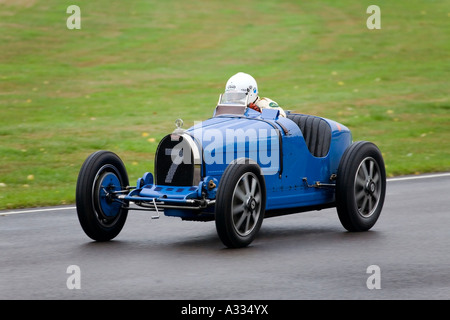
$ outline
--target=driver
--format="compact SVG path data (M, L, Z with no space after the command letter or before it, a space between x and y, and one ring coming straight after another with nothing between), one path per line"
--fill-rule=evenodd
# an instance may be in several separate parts
M246 101L248 101L248 107L257 111L260 112L265 108L275 109L279 110L281 116L286 117L284 110L274 101L270 99L265 97L261 98L258 95L258 87L255 79L251 75L241 72L240 72L230 77L226 84L225 91L222 98L224 102L233 103L245 104Z

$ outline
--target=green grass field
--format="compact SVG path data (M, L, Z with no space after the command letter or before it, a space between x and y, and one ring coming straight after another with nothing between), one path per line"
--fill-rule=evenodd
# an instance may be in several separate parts
M450 1L385 0L371 1L328 0L312 1L172 1L130 1L0 0L0 209L73 203L78 172L85 158L93 151L104 149L116 152L124 161L132 183L146 171L153 171L154 154L159 139L174 129L174 119L183 118L186 127L211 116L218 98L230 76L240 71L252 74L258 82L261 95L274 99L285 109L331 118L345 124L352 130L354 140L369 140L375 142L383 152L389 176L450 170L450 105L449 101L450 57ZM367 7L376 3L381 9L381 30L370 30L366 27ZM73 3L81 7L81 30L68 30L66 8Z

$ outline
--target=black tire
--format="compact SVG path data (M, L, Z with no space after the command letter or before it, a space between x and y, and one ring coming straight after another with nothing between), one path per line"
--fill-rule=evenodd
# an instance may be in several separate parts
M78 177L76 189L76 205L78 218L82 228L88 237L97 241L107 241L113 239L119 234L123 227L127 218L128 210L122 208L122 203L107 196L107 192L123 190L128 186L129 182L127 173L124 165L121 159L115 154L111 152L101 150L92 154L86 159L81 168Z
M348 147L341 158L337 174L336 189L336 206L339 218L344 228L349 231L366 231L373 227L380 215L384 203L386 188L386 177L384 160L380 151L376 145L370 142L364 141L358 141Z
M266 194L265 181L259 166L253 163L242 163L235 161L226 168L220 181L216 198L215 211L215 222L218 235L224 245L230 248L239 248L248 246L255 238L261 226L264 217L266 201Z

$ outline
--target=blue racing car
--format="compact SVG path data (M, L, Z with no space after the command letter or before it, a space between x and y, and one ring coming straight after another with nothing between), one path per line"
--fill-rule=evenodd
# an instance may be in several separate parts
M311 115L286 112L281 117L280 110L270 108L255 110L244 104L235 104L224 101L222 94L212 117L187 129L182 129L182 120L177 120L177 129L163 138L158 145L155 156L154 174L148 172L138 179L136 185L130 186L126 169L120 158L113 152L101 150L90 155L80 169L76 189L76 204L79 221L87 236L97 241L107 241L117 236L123 228L129 210L145 210L153 212L151 217L157 217L161 214L194 221L215 221L218 236L225 246L232 248L248 246L256 237L264 218L279 215L335 207L343 227L349 231L366 231L374 225L379 217L384 203L386 184L385 166L381 152L375 144L365 141L353 142L351 132L344 125L328 119Z

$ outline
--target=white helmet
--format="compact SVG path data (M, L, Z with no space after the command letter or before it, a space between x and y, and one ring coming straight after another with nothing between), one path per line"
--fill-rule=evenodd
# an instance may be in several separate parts
M244 105L247 100L249 104L256 101L258 97L258 92L257 83L255 79L250 75L242 72L239 72L231 77L227 82L225 88L225 92L222 96L222 103L238 103ZM248 95L248 100L246 99Z

